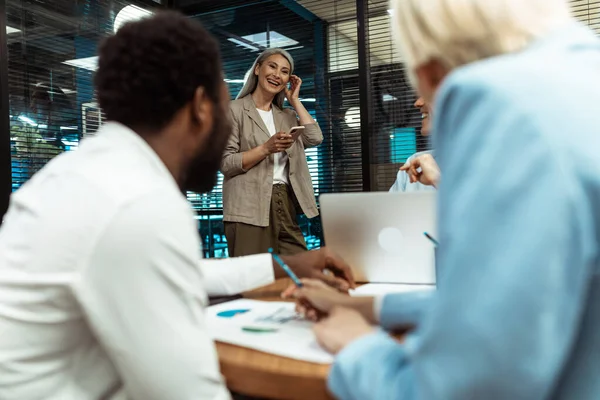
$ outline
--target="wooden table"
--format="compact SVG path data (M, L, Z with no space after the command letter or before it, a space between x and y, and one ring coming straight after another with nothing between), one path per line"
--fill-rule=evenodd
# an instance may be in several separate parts
M216 346L219 356L221 371L226 379L226 383L230 391L249 396L272 399L291 400L310 400L333 399L326 389L326 382L329 369L329 365L318 364L290 359L229 344L217 342ZM270 285L244 294L244 297L269 301L282 301L280 293L292 282L288 279L282 279Z

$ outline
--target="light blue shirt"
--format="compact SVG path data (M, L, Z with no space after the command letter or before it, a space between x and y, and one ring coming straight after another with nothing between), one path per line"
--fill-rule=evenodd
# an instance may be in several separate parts
M408 320L421 321L417 330L402 346L383 332L372 334L353 342L339 354L329 376L329 387L339 399L428 399L512 399L600 399L600 41L586 28L573 24L536 43L523 52L491 59L459 69L448 77L438 95L434 130L437 160L444 175L439 192L439 279L437 292L425 308L384 299L381 318L388 326Z
M419 182L411 183L410 182L408 175L405 171L401 171L399 170L397 174L397 179L389 190L389 192L404 192L427 191L435 191L436 189L432 186L424 185ZM417 157L427 154L433 154L433 151L424 151L415 153L406 160L406 164L408 164Z

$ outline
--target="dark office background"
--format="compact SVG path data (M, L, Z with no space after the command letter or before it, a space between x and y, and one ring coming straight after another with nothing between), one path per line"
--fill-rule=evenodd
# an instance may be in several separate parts
M16 190L53 157L65 151L75 151L83 137L94 135L103 120L96 103L92 84L98 43L124 21L146 15L159 9L177 9L202 23L220 41L226 80L233 98L241 88L247 71L260 51L269 47L283 47L291 53L296 63L296 72L303 80L301 95L304 104L317 120L324 133L324 143L317 148L307 151L307 159L316 193L388 190L395 179L398 168L412 153L428 148L428 141L419 135L420 114L412 105L417 98L406 82L402 62L395 53L390 34L390 13L387 0L227 0L213 1L191 0L0 0L0 217L5 213L11 193ZM198 229L202 238L205 257L222 257L227 255L222 223L221 176L218 185L210 194L188 193L188 198L197 212ZM600 0L571 0L574 12L580 19L596 28L600 27ZM319 217L309 221L303 217L300 222L310 248L320 247L322 239Z

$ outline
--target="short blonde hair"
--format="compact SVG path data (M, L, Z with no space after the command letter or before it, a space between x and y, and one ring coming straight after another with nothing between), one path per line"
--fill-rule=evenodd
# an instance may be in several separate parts
M406 65L410 80L415 84L414 73L416 68L432 60L437 60L450 70L480 60L499 55L518 51L524 48L534 40L571 21L568 0L391 0L390 5L393 11L392 23L395 41Z

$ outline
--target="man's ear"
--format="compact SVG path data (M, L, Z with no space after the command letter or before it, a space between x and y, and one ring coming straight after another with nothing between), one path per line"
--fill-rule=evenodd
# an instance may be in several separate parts
M199 128L198 132L202 136L208 135L212 130L214 122L213 119L213 109L214 105L211 99L207 95L204 87L198 87L195 92L192 103L192 117L193 121Z

